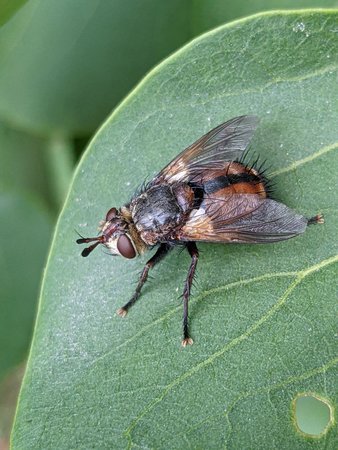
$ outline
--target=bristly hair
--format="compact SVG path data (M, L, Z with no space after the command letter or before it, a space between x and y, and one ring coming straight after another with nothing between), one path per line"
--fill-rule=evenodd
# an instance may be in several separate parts
M242 154L242 156L234 161L242 165L249 171L253 169L257 172L261 182L263 183L267 197L273 199L274 197L274 188L275 184L269 177L268 172L271 171L271 166L266 166L266 160L261 161L260 156L251 151L251 146Z
M133 196L133 198L137 197L144 193L148 189L150 184L153 179L153 177L150 178L149 174L143 181L135 190Z

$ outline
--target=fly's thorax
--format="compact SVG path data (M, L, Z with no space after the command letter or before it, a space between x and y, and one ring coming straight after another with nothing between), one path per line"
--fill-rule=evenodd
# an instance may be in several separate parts
M176 226L179 222L182 214L182 209L179 204L172 185L165 184L161 184L152 187L134 199L131 205L132 218L136 227L139 232L156 230L160 233L165 229Z
M138 235L147 246L151 246L169 239L174 231L183 224L187 212L190 208L193 201L193 192L187 184L182 183L168 184L164 183L153 186L142 193L131 201L130 207L132 222Z

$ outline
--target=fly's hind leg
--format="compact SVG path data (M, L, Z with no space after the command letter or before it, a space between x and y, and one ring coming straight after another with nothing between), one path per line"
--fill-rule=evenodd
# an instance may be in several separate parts
M172 247L168 244L162 243L152 258L150 258L143 269L137 286L135 292L132 297L123 307L118 309L116 312L119 316L124 317L126 316L128 311L132 305L136 302L140 295L143 286L147 280L149 270L154 267L157 263L163 259Z
M192 284L197 264L199 255L199 253L195 242L188 242L186 247L191 257L191 263L189 268L188 275L185 282L183 294L183 335L182 346L185 347L188 345L192 345L193 341L190 336L189 332L188 313L188 303Z

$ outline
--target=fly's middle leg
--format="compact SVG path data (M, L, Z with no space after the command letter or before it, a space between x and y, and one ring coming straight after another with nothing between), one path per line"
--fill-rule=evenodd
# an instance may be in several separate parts
M193 280L198 260L199 254L197 247L195 242L189 242L186 247L191 257L191 262L186 280L185 282L183 294L183 335L182 346L185 347L193 344L193 340L190 336L189 330L188 315L188 303L190 295Z
M149 270L152 268L167 255L171 248L171 246L167 244L162 243L152 258L149 259L142 271L138 284L134 293L132 297L123 307L119 308L116 312L119 316L124 317L126 316L128 311L132 305L136 302L139 297L141 293L141 289L147 280Z

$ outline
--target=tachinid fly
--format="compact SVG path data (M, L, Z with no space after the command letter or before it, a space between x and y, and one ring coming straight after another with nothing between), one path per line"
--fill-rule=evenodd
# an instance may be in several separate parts
M101 226L102 234L98 237L77 239L78 244L94 242L82 251L82 256L87 256L99 244L106 246L113 255L120 255L128 259L133 258L157 245L157 251L145 265L133 296L123 307L117 310L117 314L124 317L140 295L142 287L147 279L149 270L166 256L169 251L178 244L184 245L191 257L191 261L183 292L183 346L193 343L189 333L188 320L188 302L199 254L195 242L236 243L272 243L288 239L303 233L309 224L323 223L323 216L319 215L308 219L269 197L269 185L262 170L246 165L243 160L243 155L248 146L258 123L258 118L254 116L240 116L220 125L206 134L181 153L152 179L130 202L118 209L113 207L107 212L105 220Z

